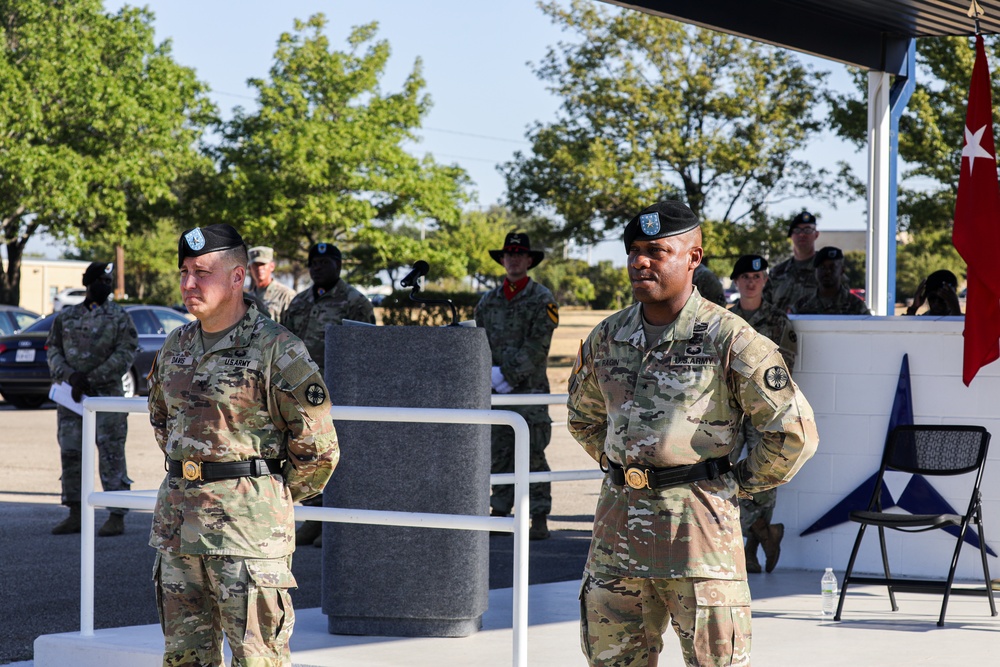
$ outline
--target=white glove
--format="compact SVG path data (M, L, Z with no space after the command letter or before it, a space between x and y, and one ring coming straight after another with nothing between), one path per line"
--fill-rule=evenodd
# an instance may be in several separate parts
M491 370L491 385L494 390L496 390L499 384L505 381L499 366L493 366Z
M512 392L513 388L506 380L502 380L496 387L495 389L498 393L503 394L507 394Z

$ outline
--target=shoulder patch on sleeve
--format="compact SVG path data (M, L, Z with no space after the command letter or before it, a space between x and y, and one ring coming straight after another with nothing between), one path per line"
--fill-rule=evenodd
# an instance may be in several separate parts
M280 375L287 384L288 388L294 390L317 371L316 367L307 356L299 356L283 366L279 363Z
M554 324L558 325L559 321L559 309L557 303L548 303L546 306L546 310L549 318L551 319Z
M738 335L731 348L732 360L731 364L733 370L746 377L751 377L756 369L777 349L777 345L764 336L745 331Z

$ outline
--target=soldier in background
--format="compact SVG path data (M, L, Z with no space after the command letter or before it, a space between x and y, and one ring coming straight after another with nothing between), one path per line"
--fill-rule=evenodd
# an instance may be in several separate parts
M814 257L814 272L817 284L812 293L801 298L793 305L790 312L797 314L851 315L871 315L870 311L862 300L850 293L844 279L844 256L839 248L829 246L821 249Z
M122 308L108 298L112 291L113 263L92 262L83 275L83 286L87 289L84 302L61 310L52 325L47 340L47 360L53 382L67 382L72 388L72 398L78 402L84 396L124 396L122 378L131 366L138 350L138 338L134 323ZM61 453L62 475L62 504L69 507L70 515L51 530L53 534L68 534L81 532L82 437L82 416L61 405L58 409L58 440ZM99 412L96 423L96 442L98 450L98 468L103 490L109 491L130 489L125 456L125 445L127 434L127 413ZM114 536L124 533L125 508L112 508L110 516L98 531L99 536Z
M725 292L721 282L717 275L709 269L704 264L700 264L695 269L692 280L693 285L697 288L702 297L715 304L724 307L726 306Z
M921 306L926 302L928 310L920 314L927 316L962 316L961 307L957 292L958 280L954 273L945 269L935 271L922 280L917 289L912 302L904 314L910 316L916 315Z
M529 278L528 271L539 264L545 255L542 251L531 249L528 234L511 233L506 236L503 249L489 250L490 257L505 267L506 274L503 284L484 295L475 309L476 325L486 330L492 354L491 384L494 392L504 394L548 394L550 390L547 375L547 359L554 329L558 326L558 306L550 290ZM547 405L508 407L522 415L528 424L530 437L530 472L550 471L544 452L551 439L551 421ZM546 482L529 484L531 522L529 538L535 540L549 538L547 518L551 511L551 484ZM514 469L514 434L510 427L494 425L491 430L491 473L512 473ZM509 516L514 502L513 485L495 485L491 491L491 515Z
M241 237L230 225L215 225L186 231L179 241L178 258L184 304L198 320L174 330L166 340L150 374L149 417L168 472L158 492L149 542L157 551L154 573L158 608L165 641L163 665L223 665L223 632L228 638L235 665L275 666L292 664L288 644L295 621L289 590L296 585L290 568L294 525L293 501L320 494L338 461L339 451L326 385L301 340L265 316L242 294L248 257Z
M250 293L261 300L265 306L271 319L280 323L289 305L296 294L294 290L282 284L273 278L273 273L275 269L274 252L272 248L263 246L258 246L248 250L249 264L248 270L251 278L252 286Z
M342 257L340 250L331 243L316 243L310 249L308 255L308 266L313 285L295 296L288 307L282 322L291 332L301 338L321 373L325 374L325 339L327 326L340 325L345 319L375 324L374 309L369 299L358 290L341 279ZM316 521L305 521L296 532L296 545L313 544L318 547L322 545L322 524ZM322 506L322 496L317 496L303 503L310 506Z
M569 382L568 430L607 473L602 485L581 593L583 649L591 666L657 665L666 626L673 624L687 665L749 665L750 606L737 499L787 483L816 450L818 437L812 410L793 381L776 345L733 314L705 300L692 288L692 275L703 254L698 218L683 203L667 200L644 209L624 229L628 271L636 304L605 319L582 345ZM728 457L740 439L740 423L748 419L765 443L733 467Z
M787 314L763 300L762 293L768 281L767 260L759 255L743 255L737 261L730 276L739 291L739 300L729 308L731 312L741 317L759 333L765 336L777 345L789 371L793 370L797 352L797 338ZM758 546L762 546L766 557L765 568L767 572L772 572L778 562L784 530L783 524L771 524L776 501L777 489L754 493L752 498L739 499L742 532L746 540L745 550L747 571L751 573L760 573L762 569L757 557ZM749 452L762 441L762 435L749 420L744 420L742 428L743 444L735 449L730 456L731 462L736 463L744 452Z
M770 279L764 293L764 299L783 312L787 312L801 298L812 295L817 285L813 262L816 252L816 241L820 234L817 230L816 218L810 212L802 211L791 220L788 235L792 243L793 256L777 265L770 271Z
M326 243L316 243L310 249L308 255L308 266L313 285L293 298L285 314L282 323L305 343L313 360L323 373L325 364L325 333L328 326L342 324L344 319L375 324L374 309L369 299L341 278L342 254L336 246Z

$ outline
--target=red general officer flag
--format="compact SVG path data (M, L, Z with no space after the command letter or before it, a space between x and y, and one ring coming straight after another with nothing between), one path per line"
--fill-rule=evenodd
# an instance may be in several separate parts
M971 80L953 228L953 244L966 262L968 278L964 338L963 381L968 387L980 368L1000 358L1000 264L997 260L1000 255L1000 183L998 179L992 123L992 108L989 72L982 36L976 36L976 57Z

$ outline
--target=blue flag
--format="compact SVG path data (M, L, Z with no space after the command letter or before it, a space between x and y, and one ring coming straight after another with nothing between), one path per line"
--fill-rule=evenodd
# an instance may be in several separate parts
M886 486L882 489L883 510L896 506L913 514L958 514L922 475L912 475L897 500ZM867 508L873 493L878 475L877 471L851 492L818 520L799 534L805 536L848 521L850 512ZM908 355L904 353L887 430L887 438L897 426L914 424ZM978 549L980 543L977 531L968 530L963 540ZM959 533L958 527L950 526L944 529L957 537ZM997 555L987 544L986 549L990 555Z

